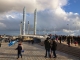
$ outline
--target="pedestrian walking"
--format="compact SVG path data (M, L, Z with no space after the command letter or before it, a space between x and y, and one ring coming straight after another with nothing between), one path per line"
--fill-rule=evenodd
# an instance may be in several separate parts
M53 41L51 49L51 54L53 51L53 54L54 58L58 57L56 55L57 43L56 44L55 40L51 40Z
M45 57L50 57L50 45L49 38L46 38L46 40L44 42L46 52Z
M59 41L61 44L62 37L63 36L59 36Z
M0 48L1 46L1 41L0 43Z
M22 59L22 52L21 54L22 48L21 44L18 44L18 47L16 48L18 57L16 58L18 59L20 55Z
M67 38L67 43L70 48L70 39L71 39L69 35Z

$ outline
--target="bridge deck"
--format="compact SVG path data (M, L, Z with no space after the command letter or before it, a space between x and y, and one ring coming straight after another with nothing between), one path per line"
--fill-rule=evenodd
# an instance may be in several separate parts
M70 60L68 59L73 60L78 60L78 59L70 55L68 55L64 53L57 51L57 58L53 59L55 58L44 58L45 51L43 46L42 46L35 44L34 45L30 44L24 42L23 45L25 52L23 54L23 58L21 59L22 58L18 59L19 60ZM15 49L17 46L17 44L11 47L8 47L8 43L3 43L1 48L0 49L0 60L17 60L16 57L17 59L17 53L16 55L17 51Z

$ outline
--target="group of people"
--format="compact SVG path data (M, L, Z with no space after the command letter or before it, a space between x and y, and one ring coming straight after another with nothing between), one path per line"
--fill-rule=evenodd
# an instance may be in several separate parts
M70 47L71 44L75 44L75 46L78 45L80 45L80 36L71 36L59 35L54 34L56 35L51 35L50 33L49 37L52 38L53 38L58 42L59 40L59 43L66 42L67 42L68 46Z
M50 58L54 56L54 58L58 57L56 56L56 52L57 44L54 39L51 40L50 38L46 38L45 42L44 40L45 48L46 52L45 57L49 57ZM17 48L14 50L17 50L17 57L18 55L17 60L20 56L22 59L22 51L23 49L22 42L19 42Z
M57 43L56 44L55 39L50 39L48 36L44 42L46 52L45 55L46 59L48 56L50 58L54 56L54 58L58 57L56 55Z

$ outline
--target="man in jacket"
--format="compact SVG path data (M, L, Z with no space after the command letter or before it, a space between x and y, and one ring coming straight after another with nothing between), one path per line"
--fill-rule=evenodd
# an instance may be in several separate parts
M48 55L48 57L50 57L50 42L49 42L49 38L46 38L46 40L44 41L45 49L46 51L45 57L47 57L47 55ZM48 54L47 54L48 53Z
M51 49L53 52L54 58L58 57L56 55L57 44L54 39L52 45Z

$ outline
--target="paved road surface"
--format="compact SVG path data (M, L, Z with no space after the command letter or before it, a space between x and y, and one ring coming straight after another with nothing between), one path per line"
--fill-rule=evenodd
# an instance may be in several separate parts
M24 42L23 45L25 52L23 54L23 58L21 59L22 58L16 59L17 57L17 53L16 55L17 51L15 49L17 46L17 44L11 47L8 46L8 43L3 43L1 48L0 49L0 60L80 60L74 57L61 52L57 51L57 58L44 58L45 51L44 47L39 45L35 44L34 45L30 44Z

